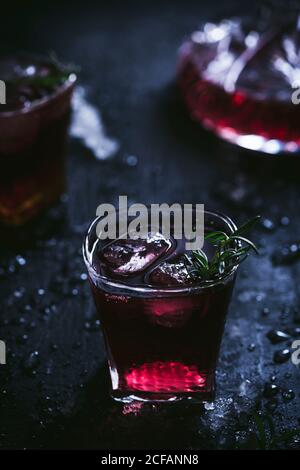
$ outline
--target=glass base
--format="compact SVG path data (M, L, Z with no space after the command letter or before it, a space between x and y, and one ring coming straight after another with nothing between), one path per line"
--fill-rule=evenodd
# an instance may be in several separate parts
M209 387L205 390L201 391L189 392L183 392L177 391L173 393L167 392L166 393L158 392L132 390L118 389L111 390L111 397L116 401L126 404L134 402L155 403L172 403L182 401L187 401L190 403L198 403L210 402L214 401L215 395L215 379L213 376L210 381Z
M204 128L215 133L219 137L228 142L248 150L256 151L270 155L291 154L296 154L300 152L300 146L295 142L288 142L277 139L269 139L259 135L250 134L248 135L239 134L233 130L216 126L210 122L203 121L202 124Z
M209 402L209 403L214 401L214 394L210 393L204 393L192 395L163 395L155 396L155 394L150 394L147 397L146 394L141 394L137 393L131 394L111 392L112 399L123 404L127 404L135 402L140 402L157 404L162 403L173 403L181 401L186 401L197 404Z

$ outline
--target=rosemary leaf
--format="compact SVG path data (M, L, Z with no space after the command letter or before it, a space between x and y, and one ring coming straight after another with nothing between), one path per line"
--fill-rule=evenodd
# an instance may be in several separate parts
M202 250L198 250L192 251L189 255L185 255L184 260L188 274L194 279L211 280L226 274L235 266L244 261L248 256L252 249L258 254L258 250L253 242L241 235L252 228L259 220L260 216L256 216L242 225L230 235L222 231L209 232L204 238L217 248L211 260L208 260L206 253Z
M234 235L240 235L250 231L256 224L261 217L262 216L258 215L243 224L234 232Z

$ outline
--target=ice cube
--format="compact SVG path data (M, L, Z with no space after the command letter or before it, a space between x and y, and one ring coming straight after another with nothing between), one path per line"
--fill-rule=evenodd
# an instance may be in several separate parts
M157 232L158 233L149 233L147 239L123 239L121 238L110 244L103 250L102 255L103 258L108 267L115 273L127 275L137 273L143 270L155 261L171 247L171 241L164 238L161 233Z
M164 262L154 269L149 277L150 285L169 286L176 286L180 285L184 287L184 285L190 285L192 281L188 274L185 264L181 262L174 264Z
M153 324L161 327L172 328L181 328L188 322L194 310L198 305L196 297L186 295L188 296L170 298L170 297L160 299L150 302L145 301L145 310L148 316L148 320ZM152 271L149 277L149 283L154 286L161 287L188 287L192 284L192 280L189 276L184 262L178 259L177 263L163 262Z

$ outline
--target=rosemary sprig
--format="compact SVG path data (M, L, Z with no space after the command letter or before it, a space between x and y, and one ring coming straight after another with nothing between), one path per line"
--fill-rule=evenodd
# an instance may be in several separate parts
M75 74L80 71L79 67L71 63L67 64L60 61L55 53L51 52L48 59L48 65L52 66L47 75L32 74L34 75L22 75L11 80L10 84L14 86L27 85L36 88L43 88L50 91L54 90L58 86L65 82L73 72Z
M223 275L230 271L234 265L239 264L245 260L252 249L257 253L259 252L253 242L243 236L248 231L255 225L261 216L257 216L242 225L230 235L222 231L209 232L204 238L217 248L211 260L209 260L203 250L193 250L190 255L185 254L185 263L187 271L190 277L194 279L209 280Z

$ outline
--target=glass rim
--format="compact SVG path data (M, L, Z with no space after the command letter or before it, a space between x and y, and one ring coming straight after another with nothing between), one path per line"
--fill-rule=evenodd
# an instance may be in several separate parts
M27 115L47 105L57 98L73 88L78 78L77 74L73 72L70 72L64 82L58 86L56 90L50 94L41 98L34 100L30 106L8 111L2 111L0 106L0 119L13 118L18 116L22 116ZM30 57L36 60L41 59L39 60L46 59L45 55L26 53L21 52L21 53L15 55L18 57L24 56L30 58ZM72 79L69 78L72 76Z
M102 285L112 289L118 290L125 294L133 294L140 295L155 294L158 296L164 296L168 294L189 294L208 289L213 288L217 286L226 284L235 273L239 266L239 263L234 264L230 270L230 271L216 279L212 280L204 280L195 285L178 287L172 286L164 286L162 287L149 285L145 286L138 285L136 286L124 283L118 280L114 280L95 271L89 258L88 240L94 227L102 216L97 216L91 223L84 237L82 248L83 258L89 273L92 272L92 277L100 281ZM230 217L219 212L207 210L204 210L204 214L216 217L224 221L232 234L237 229L237 227Z

